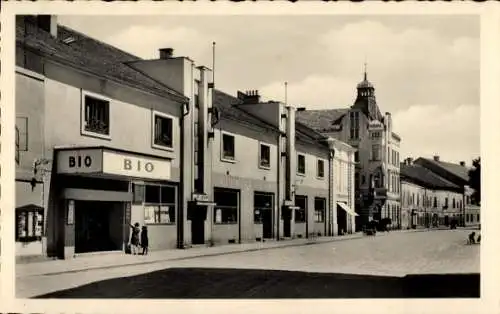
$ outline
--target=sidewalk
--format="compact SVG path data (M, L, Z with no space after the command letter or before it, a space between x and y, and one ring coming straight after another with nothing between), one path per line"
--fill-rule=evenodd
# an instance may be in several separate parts
M139 265L159 263L167 261L176 261L201 257L217 256L221 255L281 248L325 243L346 240L363 238L362 232L348 235L332 237L322 237L311 239L296 239L277 241L273 240L264 242L257 242L238 244L233 244L210 247L197 247L183 250L177 249L150 252L150 254L145 256L139 255L127 255L120 251L115 253L107 253L85 256L81 256L73 259L61 260L51 260L47 261L16 265L16 277L23 277L47 275L54 275L66 273L71 273L96 269L103 269Z

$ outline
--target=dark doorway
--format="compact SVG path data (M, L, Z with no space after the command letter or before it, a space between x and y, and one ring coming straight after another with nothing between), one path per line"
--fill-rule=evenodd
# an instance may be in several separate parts
M207 206L199 206L194 203L190 203L188 210L190 212L189 217L191 221L191 228L192 244L205 244L205 223L207 210Z
M273 216L274 194L272 193L254 192L254 224L262 224L262 237L269 239L273 237Z
M449 216L445 216L444 219L444 224L445 226L449 226L450 222L449 220Z
M95 201L75 201L75 253L82 253L117 250L121 250L122 240L122 230L123 208L120 203Z
M283 220L284 225L283 227L284 237L291 237L291 233L292 213L292 208L291 208L288 206L283 206L282 211Z
M338 235L343 235L346 231L347 233L347 215L344 209L339 205L337 205L337 217Z

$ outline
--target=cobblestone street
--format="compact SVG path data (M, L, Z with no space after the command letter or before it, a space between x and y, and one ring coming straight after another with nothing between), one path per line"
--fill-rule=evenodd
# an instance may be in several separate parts
M292 282L295 289L287 294L281 288L280 297L311 295L316 287L320 290L319 294L334 297L355 297L359 296L348 292L350 287L366 295L396 297L407 292L391 291L400 289L393 281L408 274L462 274L479 273L480 263L479 245L466 245L466 237L470 230L445 230L424 232L396 232L370 237L328 243L282 248L209 257L200 257L178 261L170 261L148 264L59 274L55 275L17 277L16 288L18 297L32 297L108 279L138 275L161 270L165 270L163 274L156 273L128 279L120 279L80 288L63 293L57 293L50 297L183 297L179 291L191 291L190 297L231 296L247 297L262 296L261 292L269 289L268 285L289 286ZM228 291L217 294L206 294L216 280ZM250 270L298 271L318 274L282 273L259 272L249 273ZM338 274L381 276L385 277L345 277ZM343 294L330 294L342 284ZM359 286L372 287L363 293ZM163 290L167 280L170 291ZM248 282L251 277L260 282ZM212 281L210 271L217 278ZM246 269L246 271L234 271L234 269ZM240 291L234 291L234 287L239 287ZM190 272L189 268L199 268ZM448 281L448 286L456 284ZM307 291L306 295L299 291ZM234 294L228 294L232 289ZM247 284L241 285L244 280Z

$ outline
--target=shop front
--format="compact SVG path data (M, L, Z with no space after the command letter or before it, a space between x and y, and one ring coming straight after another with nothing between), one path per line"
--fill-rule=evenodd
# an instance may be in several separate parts
M342 202L340 200L337 204L337 219L338 235L343 235L347 233L355 232L352 227L353 223L355 217L359 216L354 210L347 205L347 202Z
M57 189L54 213L50 216L53 220L52 240L56 246L57 256L65 258L87 253L118 251L124 250L129 240L132 224L138 223L140 227L147 226L150 247L161 248L171 244L175 247L177 235L175 221L178 200L177 191L177 183L171 181L171 160L152 156L99 147L95 148L64 149L56 151L57 168L55 181Z

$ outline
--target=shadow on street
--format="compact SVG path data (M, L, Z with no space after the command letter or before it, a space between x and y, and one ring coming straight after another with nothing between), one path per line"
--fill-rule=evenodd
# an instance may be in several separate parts
M394 277L342 274L315 273L288 271L236 269L202 268L171 268L130 277L106 280L66 290L59 291L36 297L39 298L184 298L369 298L479 298L480 274L413 275L402 277Z

